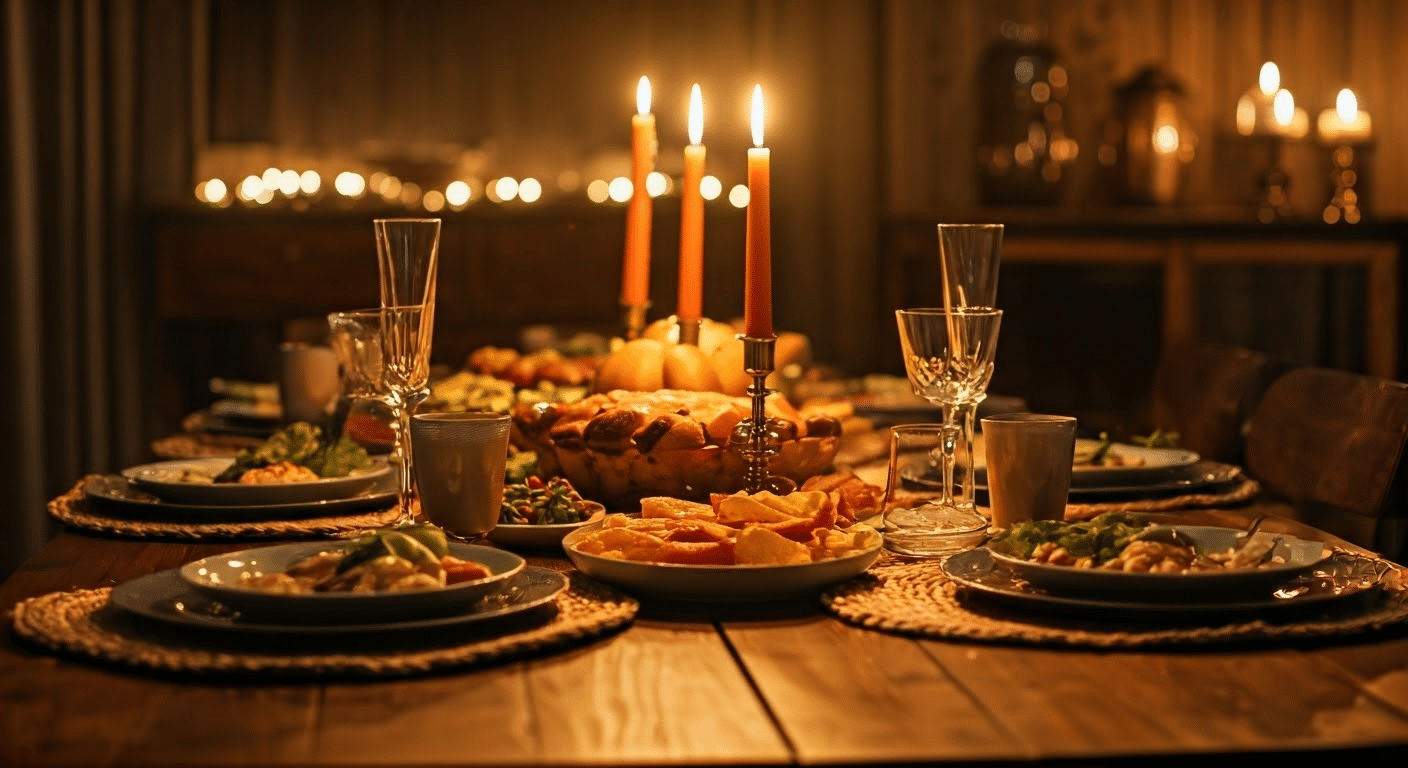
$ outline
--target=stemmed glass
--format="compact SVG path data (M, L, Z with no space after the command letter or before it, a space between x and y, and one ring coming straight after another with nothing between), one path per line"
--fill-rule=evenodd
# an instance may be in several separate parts
M389 404L396 417L395 455L400 464L399 489L400 514L397 524L408 524L414 520L413 504L415 495L413 459L410 437L410 419L415 407L428 396L429 366L435 304L438 251L441 219L374 219L380 279L383 369Z
M1004 226L1000 224L941 224L937 225L939 244L940 271L943 290L943 308L948 309L966 307L996 307L996 302L1000 257Z
M942 407L944 415L937 461L942 473L940 498L910 510L886 511L886 531L903 530L906 536L922 541L926 532L941 535L966 521L971 523L984 521L975 508L972 483L971 448L966 452L961 494L954 496L956 447L965 438L963 424L969 423L967 416L986 396L986 389L991 379L1002 311L990 308L924 309L897 310L896 314L906 370L914 393ZM930 554L920 545L908 549L911 554Z
M1001 249L1005 227L1001 224L939 223L937 227L943 308L996 308ZM962 408L961 463L959 471L964 480L965 498L972 498L972 457L977 408Z

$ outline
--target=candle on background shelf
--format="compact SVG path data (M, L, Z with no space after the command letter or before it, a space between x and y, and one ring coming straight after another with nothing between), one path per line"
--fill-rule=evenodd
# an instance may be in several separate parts
M1273 103L1273 108L1275 124L1275 133L1286 138L1299 139L1306 136L1309 128L1308 115L1305 110L1296 106L1293 95L1289 90L1281 89L1276 93Z
M655 119L651 111L651 93L648 78L642 75L637 88L637 113L632 119L632 193L627 210L627 227L622 281L621 304L629 306L642 306L648 304L650 254L651 217L652 213L651 199L646 189L646 179L653 169L657 147Z
M745 285L744 334L751 337L770 337L774 335L772 316L770 233L770 152L763 144L764 113L761 86L757 84L753 93L751 116L752 135L755 146L747 150L747 174L749 197L746 220Z
M1343 145L1362 143L1368 141L1372 135L1372 123L1368 113L1359 109L1357 97L1351 89L1345 88L1338 92L1335 108L1322 111L1317 118L1317 128L1320 139L1326 144Z
M682 320L702 319L704 208L700 185L704 171L706 151L702 141L702 98L699 84L694 84L691 91L688 124L690 144L684 148L684 167L682 180L681 229L677 317Z
M1279 67L1273 62L1267 61L1262 66L1258 75L1258 84L1250 89L1239 99L1235 115L1237 130L1241 135L1248 136L1255 134L1273 134L1278 132L1273 113L1273 105L1274 97L1280 89L1280 76Z

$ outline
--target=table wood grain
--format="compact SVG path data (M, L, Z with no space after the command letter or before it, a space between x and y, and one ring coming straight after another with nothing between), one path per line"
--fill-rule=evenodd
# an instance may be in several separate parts
M392 681L279 684L201 681L136 673L37 651L6 632L0 642L0 766L328 765L540 765L996 763L1055 760L1116 763L1133 755L1154 763L1204 754L1322 752L1358 758L1408 753L1408 632L1400 629L1331 643L1302 642L1186 650L1094 651L915 639L858 628L833 619L811 600L736 606L645 603L635 624L618 634L573 649L461 672ZM0 585L0 607L53 590L106 586L244 545L138 541L65 532ZM1185 521L1239 525L1247 510L1183 513ZM1303 536L1334 540L1298 522L1277 518L1269 527Z

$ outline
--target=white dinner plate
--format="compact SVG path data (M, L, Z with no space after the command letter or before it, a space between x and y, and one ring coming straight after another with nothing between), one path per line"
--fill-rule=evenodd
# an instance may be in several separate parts
M455 557L479 563L492 571L489 577L433 589L402 590L378 592L319 592L308 594L275 593L245 586L246 579L265 574L282 572L292 563L322 551L348 546L351 542L306 542L243 550L196 560L177 569L182 579L209 597L255 619L294 623L332 623L359 624L417 619L462 612L485 596L505 586L508 580L525 567L523 558L503 550L451 541L448 552Z
M953 555L943 565L944 572L956 584L1004 603L1025 609L1032 608L1064 618L1071 615L1127 621L1132 617L1147 620L1205 621L1213 619L1247 621L1269 611L1279 612L1289 609L1315 609L1353 597L1361 597L1377 589L1383 575L1370 560L1347 555L1330 558L1307 572L1256 592L1227 595L1210 595L1201 600L1166 600L1163 595L1128 593L1121 596L1054 593L1033 586L994 558L990 550L981 547Z
M185 504L169 501L135 487L124 477L117 475L96 476L86 481L83 487L85 495L115 513L150 518L187 521L216 522L240 520L265 520L298 519L339 515L358 510L386 507L398 501L394 476L389 474L362 493L344 498L262 505L213 505Z
M876 535L874 547L839 558L808 563L780 565L688 565L620 560L581 552L574 547L601 526L601 521L594 521L565 536L562 544L568 556L579 570L602 581L621 587L634 594L669 599L714 602L736 602L787 599L820 592L825 587L864 572L881 555L882 539Z
M1097 488L1109 486L1131 487L1167 481L1181 477L1200 460L1200 456L1196 452L1174 448L1149 448L1115 442L1109 449L1109 453L1139 463L1131 466L1106 466L1074 465L1071 477L1071 489ZM986 486L986 460L982 434L977 434L974 443L974 479L977 484ZM1076 439L1075 456L1089 455L1099 447L1101 441L1089 439Z
M1018 577L1051 593L1098 595L1134 594L1145 597L1156 595L1177 599L1191 597L1203 598L1231 594L1244 594L1271 589L1312 569L1329 557L1330 553L1322 543L1300 539L1289 535L1262 533L1257 536L1271 536L1278 540L1272 552L1283 559L1285 563L1251 568L1200 571L1183 574L1128 572L1035 563L988 549L992 558ZM1222 552L1230 548L1239 529L1204 526L1153 526L1149 530L1164 527L1172 528L1192 541L1199 552Z
M527 567L508 580L502 589L454 613L425 619L364 623L320 624L258 621L212 600L186 582L175 569L160 571L125 582L113 588L110 599L118 608L149 619L175 625L244 633L290 635L348 635L429 630L483 623L532 610L552 602L569 585L565 575L545 568Z
M122 471L122 475L139 488L168 501L186 504L215 506L222 505L269 505L298 503L347 498L366 491L392 471L386 461L374 459L369 467L353 471L348 476L301 482L257 484L223 483L218 484L183 481L181 477L186 470L213 478L233 463L233 458L204 458L166 461L132 467Z
M576 523L539 525L498 523L487 536L494 544L510 549L541 550L547 549L556 550L561 548L564 537L593 521L583 521Z

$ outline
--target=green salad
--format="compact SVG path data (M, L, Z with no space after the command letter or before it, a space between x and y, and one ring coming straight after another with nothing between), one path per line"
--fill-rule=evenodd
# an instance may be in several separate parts
M1126 513L1113 512L1101 515L1089 521L1071 522L1044 520L1018 523L993 537L988 544L989 548L1002 554L1022 559L1030 559L1038 546L1049 542L1064 548L1074 558L1092 557L1096 565L1118 557L1127 544L1149 527L1150 522L1143 516Z
M286 462L307 468L321 478L345 477L353 471L371 465L371 458L363 447L345 434L335 441L325 440L320 427L306 422L295 422L275 433L260 447L240 451L232 465L215 478L216 483L237 482L245 472Z

